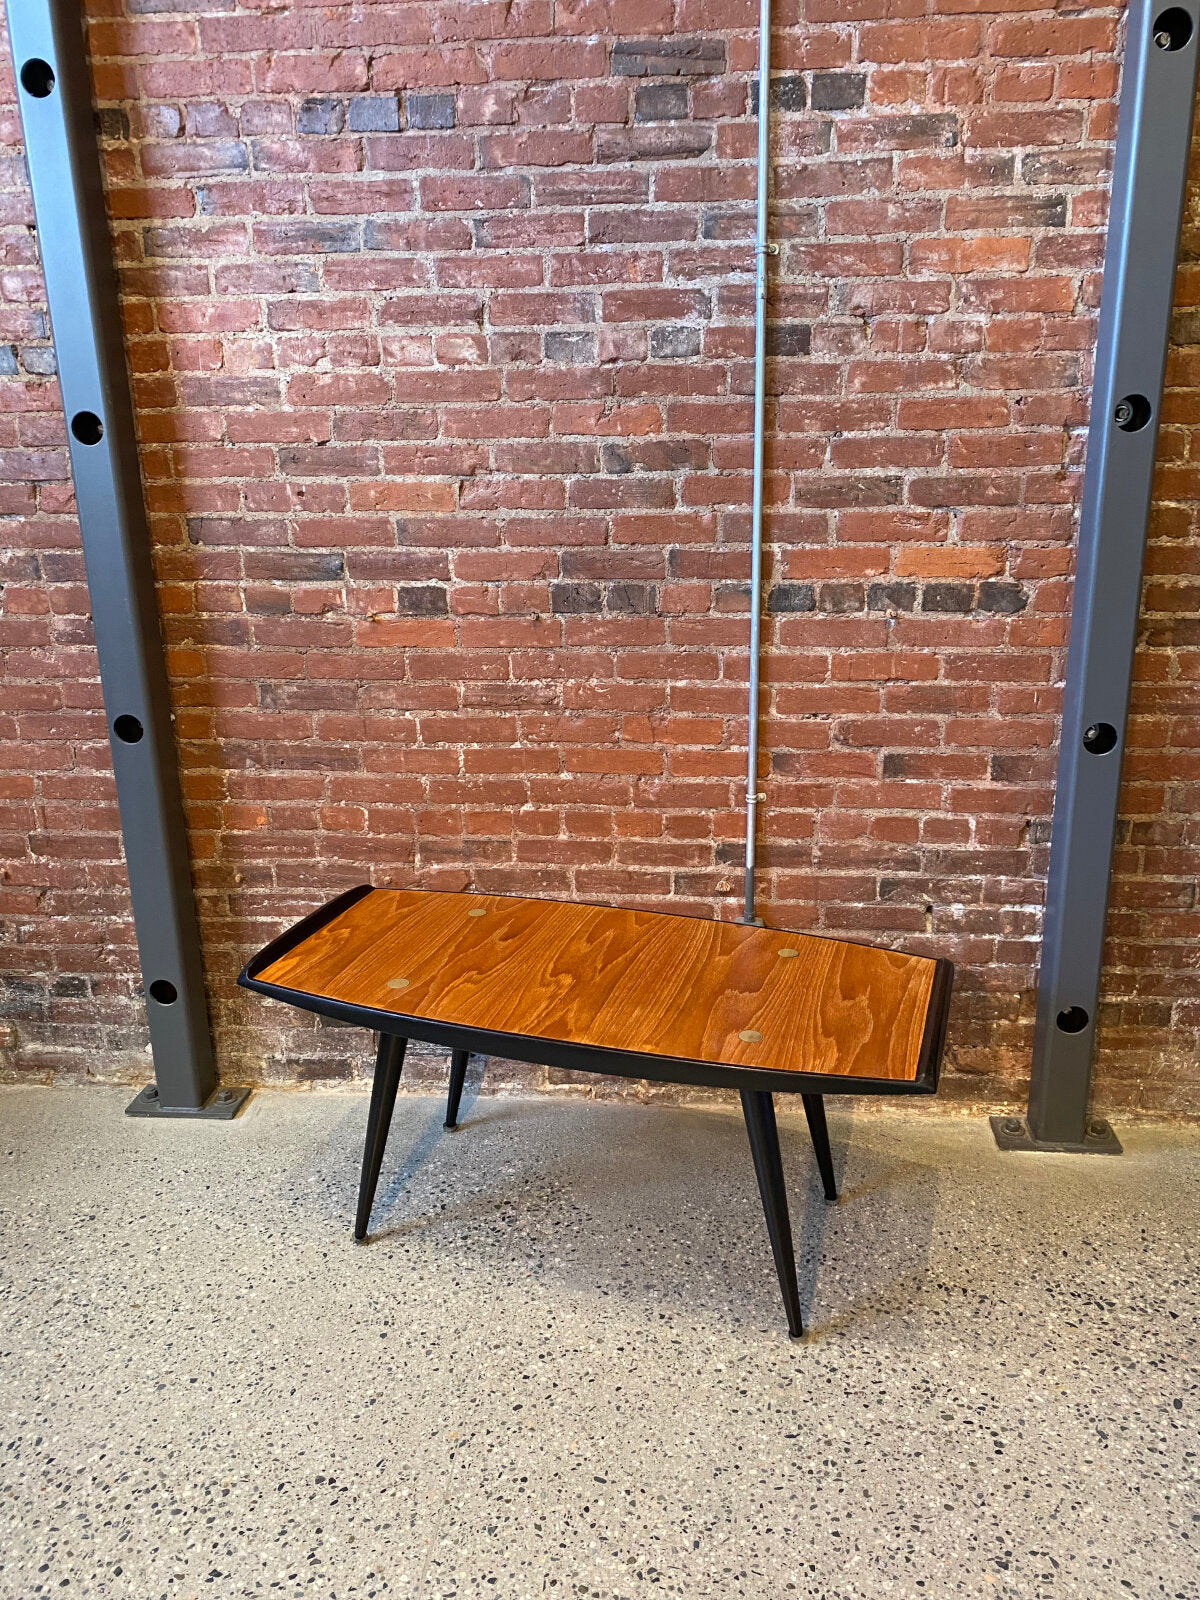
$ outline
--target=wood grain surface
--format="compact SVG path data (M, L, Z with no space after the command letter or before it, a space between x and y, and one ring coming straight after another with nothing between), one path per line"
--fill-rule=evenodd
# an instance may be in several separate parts
M672 915L522 898L374 889L258 974L259 981L353 1005L497 1032L727 1065L903 1081L915 1080L936 962L833 939Z

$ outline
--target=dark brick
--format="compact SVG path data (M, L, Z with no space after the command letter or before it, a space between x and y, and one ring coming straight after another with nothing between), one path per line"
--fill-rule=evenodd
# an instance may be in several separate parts
M710 126L688 122L683 124L657 124L636 126L631 128L603 127L597 129L595 142L596 160L600 163L621 162L639 160L672 160L693 158L705 154L712 144L713 132Z
M650 76L716 75L726 70L726 52L724 42L720 40L673 38L618 41L612 46L611 67L615 75Z
M400 104L397 96L392 95L353 97L348 104L348 125L351 132L399 132L401 124Z
M733 239L745 243L747 235L747 217L745 211L723 211L706 209L702 214L700 232L702 238L708 240Z
M583 582L566 583L561 582L550 585L551 609L556 614L584 614L597 613L602 610L602 591L599 584Z
M924 584L921 611L944 613L966 613L972 609L974 601L974 589L972 584L960 582L932 582Z
M767 599L767 611L771 614L783 614L815 611L816 604L814 586L808 583L778 583L769 588Z
M9 1019L28 1018L39 1018L45 1015L47 1004L46 986L41 982L14 977L0 978L0 994L4 997L0 1013Z
M303 101L296 113L296 129L298 134L315 135L331 135L341 133L345 123L345 104L342 100L317 98Z
M122 109L115 107L105 107L95 111L95 125L98 136L103 140L116 142L128 140L130 136L130 125L127 113Z
M646 122L685 119L688 114L688 89L685 82L639 85L635 93L635 121Z
M772 110L786 113L805 111L807 103L806 85L802 76L794 74L771 77L770 100ZM751 82L750 97L750 114L756 117L758 113L759 89L757 78Z
M699 327L681 326L653 327L650 334L650 355L656 359L682 359L700 355L702 334Z
M901 581L881 582L869 584L867 592L867 600L868 610L895 610L910 611L915 608L917 593L916 584Z
M645 615L653 615L656 609L656 591L653 585L625 582L608 584L606 590L607 609L612 613Z
M294 607L291 593L288 588L282 585L271 585L245 589L243 599L244 607L247 613L257 615L289 615Z
M829 111L859 108L865 103L866 75L855 73L818 72L813 75L811 101L812 109Z
M0 345L0 375L13 376L18 372L17 352L12 345ZM26 370L37 370L29 367L27 357L37 352L42 352L45 347L38 346L22 353L22 363L26 366Z
M38 345L23 348L21 352L21 364L28 373L40 376L54 376L57 371L56 355L53 347ZM2 347L0 351L0 371L10 371L5 364L5 351L12 347Z
M671 473L681 469L705 470L711 466L710 445L701 439L646 437L624 441L619 447L632 470Z
M601 465L604 472L612 474L625 474L634 470L634 464L631 456L624 446L612 442L601 445Z
M75 998L86 997L91 992L89 979L83 975L73 974L61 974L51 983L50 994L56 998Z
M811 348L811 327L807 324L796 323L792 324L769 324L767 330L767 354L776 357L795 357L809 355Z
M64 554L47 550L31 563L29 570L20 574L31 580L41 575L49 582L53 583L82 581L84 577L84 569L74 552Z
M546 360L560 364L584 365L594 363L596 356L596 340L594 332L575 331L547 332L544 336L544 351Z
M392 218L367 218L363 225L363 247L367 250L380 250L393 251L395 246L392 234Z
M865 589L861 583L841 582L821 584L818 595L819 607L824 612L838 614L858 612L864 609L865 601Z
M361 246L360 224L353 222L325 222L302 218L292 218L279 221L255 222L255 240L266 253L275 254L345 253L359 250Z
M926 759L923 754L914 757L910 752L885 752L882 757L881 772L884 778L894 778L917 777L921 775L921 765Z
M444 586L437 585L401 586L396 590L396 614L402 616L417 616L430 617L447 615L449 610L447 592Z
M1015 614L1024 610L1028 602L1026 594L1018 583L996 580L990 580L979 583L976 605L980 611L1010 614Z
M248 549L243 558L247 578L251 580L265 580L291 584L321 581L343 577L345 573L345 557L341 551L304 551L284 548L260 552Z
M411 129L439 130L450 129L456 125L456 99L453 93L422 93L410 92L405 95L405 114L407 127Z

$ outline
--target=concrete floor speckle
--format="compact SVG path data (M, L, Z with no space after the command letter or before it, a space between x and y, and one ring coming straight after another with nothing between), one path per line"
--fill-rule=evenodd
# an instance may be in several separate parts
M743 1127L727 1112L550 1100L470 1098L458 1134L443 1134L440 1098L399 1100L369 1246L356 1248L349 1232L367 1100L361 1095L262 1093L233 1125L125 1120L126 1091L61 1087L0 1092L0 1597L318 1600L673 1596L680 1600L939 1600L943 1596L1200 1598L1200 1301L1194 1234L1200 1179L1200 1130L1123 1126L1121 1159L999 1155L982 1120L875 1114L833 1101L830 1122L844 1198L831 1209L821 1200L802 1115L780 1114L809 1339L788 1342Z

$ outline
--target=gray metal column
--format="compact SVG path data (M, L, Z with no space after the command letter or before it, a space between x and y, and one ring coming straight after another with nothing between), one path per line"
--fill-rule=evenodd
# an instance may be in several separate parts
M233 1116L246 1091L215 1091L216 1082L147 527L94 124L80 0L8 0L8 17L19 103L57 358L157 1082L128 1108L138 1115Z
M1125 728L1140 605L1140 589L1196 89L1200 0L1174 5L1132 0L1129 13L1082 507L1052 839L1028 1120L993 1118L998 1141L1006 1147L1120 1151L1107 1122L1089 1118L1089 1089Z

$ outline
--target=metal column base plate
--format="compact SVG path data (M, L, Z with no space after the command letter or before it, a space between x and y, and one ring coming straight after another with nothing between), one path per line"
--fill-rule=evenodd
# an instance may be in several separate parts
M161 1101L157 1087L152 1084L146 1086L126 1108L126 1116L141 1118L178 1118L227 1121L233 1119L252 1094L250 1087L222 1087L215 1091L204 1105L196 1107L166 1105Z
M1030 1151L1118 1155L1122 1153L1122 1146L1108 1122L1099 1118L1090 1120L1084 1142L1064 1142L1040 1140L1031 1135L1025 1117L993 1115L989 1119L998 1149L1012 1151Z

